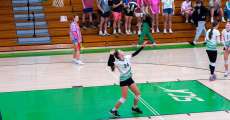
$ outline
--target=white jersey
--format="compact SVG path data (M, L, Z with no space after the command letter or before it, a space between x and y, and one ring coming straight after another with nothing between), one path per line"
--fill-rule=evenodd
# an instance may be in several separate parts
M228 33L225 28L223 31L222 29L222 35L221 40L225 47L230 47L230 30Z
M210 40L209 38L209 34L211 30L210 28L206 33L206 38L205 36L206 42L206 49L209 50L217 50L217 44L220 43L220 34L219 30L215 29L213 29L213 34Z
M127 55L124 57L124 61L116 60L114 63L118 69L120 73L120 80L123 81L124 81L130 78L131 76L132 78L131 64L130 60L132 56L131 55Z

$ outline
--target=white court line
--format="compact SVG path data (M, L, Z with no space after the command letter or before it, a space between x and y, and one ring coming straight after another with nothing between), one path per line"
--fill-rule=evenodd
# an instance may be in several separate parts
M140 101L149 111L153 113L153 115L158 115L153 117L159 117L160 119L161 120L167 120L165 119L161 116L159 116L160 114L151 106L141 97L140 96ZM119 77L117 75L106 68L106 69L113 77L117 79ZM128 90L131 94L135 96L133 92L130 92L132 91L128 89Z
M151 112L154 114L152 115L157 115L153 117L155 118L159 118L161 120L170 120L165 118L164 119L161 115L160 117L161 114L156 110L148 103L141 97L139 98L141 99L139 99L142 104ZM107 71L115 78L118 79L120 78L114 73L110 70L109 71L107 67L106 70ZM127 90L134 96L135 96L133 92L129 89ZM188 120L190 119L185 119Z

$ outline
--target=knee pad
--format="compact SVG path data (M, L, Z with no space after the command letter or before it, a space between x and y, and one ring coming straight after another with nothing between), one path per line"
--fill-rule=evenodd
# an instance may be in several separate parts
M120 104L121 103L123 103L127 100L126 99L122 97L122 98L119 99Z
M212 63L211 61L210 65L214 67L215 67L215 63Z

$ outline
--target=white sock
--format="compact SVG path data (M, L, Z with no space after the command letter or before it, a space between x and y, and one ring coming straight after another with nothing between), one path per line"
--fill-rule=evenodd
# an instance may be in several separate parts
M116 111L117 109L114 107L112 110L112 111Z
M137 107L137 105L133 105L133 108L136 109Z

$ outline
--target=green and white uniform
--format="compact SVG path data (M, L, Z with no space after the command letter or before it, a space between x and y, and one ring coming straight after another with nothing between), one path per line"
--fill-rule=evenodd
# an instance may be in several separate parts
M124 81L130 78L131 76L132 78L131 64L130 60L132 56L131 55L127 55L125 56L123 61L117 60L113 63L117 66L117 67L120 73L120 81Z
M224 46L229 48L230 46L230 30L228 33L225 28L222 32L222 42Z
M219 30L213 29L213 34L210 40L209 38L209 34L211 30L212 29L209 29L206 34L205 41L206 39L206 49L212 51L216 51L217 50L217 46L220 42L220 38L219 40L220 36L219 38L220 34Z

